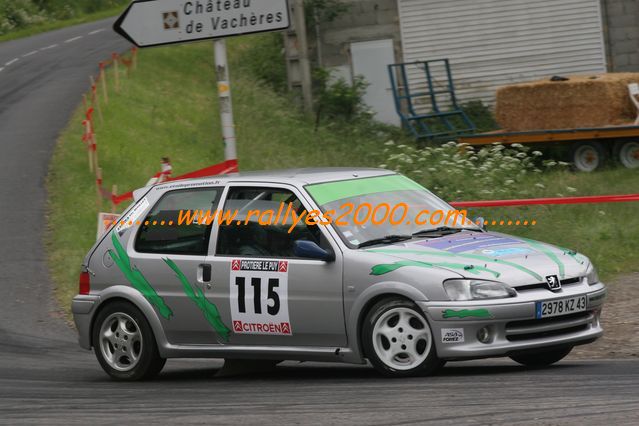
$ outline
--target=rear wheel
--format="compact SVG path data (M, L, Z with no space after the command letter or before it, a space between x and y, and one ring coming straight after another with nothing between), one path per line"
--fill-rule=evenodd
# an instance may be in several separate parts
M105 372L115 379L120 380L132 381L150 378L158 374L164 366L166 359L160 357L152 330L143 314L134 306L129 303L119 301L110 304L100 311L95 321L93 329L93 341L94 351L99 362Z
M579 142L574 144L571 151L571 159L575 169L584 172L592 172L603 166L606 160L606 150L600 142L596 141L586 141L584 142Z
M621 141L616 144L615 149L615 156L618 161L625 167L630 169L634 169L639 168L639 141Z
M445 364L437 356L432 333L427 321L420 309L413 303L407 300L397 298L383 300L371 308L364 321L362 332L364 350L367 357L374 367L383 374L392 377L405 377L431 374Z
M569 347L565 348L562 348L550 350L542 352L536 352L528 354L524 353L510 356L511 359L523 365L531 367L542 367L551 365L565 358L571 351L573 347Z

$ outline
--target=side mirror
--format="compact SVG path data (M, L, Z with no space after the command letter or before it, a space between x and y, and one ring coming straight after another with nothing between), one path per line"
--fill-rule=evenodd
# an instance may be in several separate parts
M486 222L484 218L482 217L476 217L472 222L479 226L482 230L486 231Z
M332 253L322 248L313 241L303 240L296 240L294 243L294 254L296 257L312 259L321 260L329 262L335 260L335 255Z

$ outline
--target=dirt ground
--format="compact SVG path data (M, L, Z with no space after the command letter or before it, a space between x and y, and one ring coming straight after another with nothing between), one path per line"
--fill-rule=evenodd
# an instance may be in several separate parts
M571 354L571 358L639 358L639 273L633 273L618 277L606 283L608 287L608 296L602 312L602 324L604 328L604 336L593 344L576 347Z

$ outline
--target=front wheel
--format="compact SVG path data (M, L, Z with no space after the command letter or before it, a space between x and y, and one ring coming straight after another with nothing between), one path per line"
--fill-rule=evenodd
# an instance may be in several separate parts
M99 362L106 373L116 380L132 381L151 378L159 373L167 360L160 357L155 339L149 323L139 309L128 303L119 301L110 304L100 311L95 321L93 329L93 341L94 351Z
M363 323L362 334L364 352L371 363L378 371L387 376L394 377L405 377L432 374L444 364L437 356L432 333L427 321L420 309L413 303L407 300L399 299L386 299L378 303L370 309Z
M565 348L562 348L550 350L542 352L536 352L528 354L524 353L510 356L511 359L523 365L531 367L542 367L551 365L565 358L571 351L573 347L569 347Z

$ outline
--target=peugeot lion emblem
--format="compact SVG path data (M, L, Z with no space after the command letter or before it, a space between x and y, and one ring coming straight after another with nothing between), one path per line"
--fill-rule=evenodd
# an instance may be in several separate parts
M561 290L561 283L557 275L549 275L551 276L546 276L546 279L548 286L550 290L555 292Z

